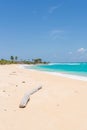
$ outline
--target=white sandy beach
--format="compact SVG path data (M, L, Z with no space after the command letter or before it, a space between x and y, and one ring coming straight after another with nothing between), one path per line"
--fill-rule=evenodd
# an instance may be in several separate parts
M66 77L51 75L49 73L45 73L40 71L33 71L25 69L19 67L19 65L5 65L1 66L0 64L0 130L87 130L87 82L73 79ZM28 104L26 108L19 108L19 105L22 98L26 92L42 84L43 88L39 91L32 95Z

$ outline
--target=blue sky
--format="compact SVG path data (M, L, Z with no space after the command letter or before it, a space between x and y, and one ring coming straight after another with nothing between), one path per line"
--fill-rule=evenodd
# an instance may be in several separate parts
M40 57L41 58L46 61L56 62L67 61L65 62L74 61L87 61L87 0L31 0L33 1L25 0L0 0L0 58L9 58L11 55L16 56L16 55L21 59L31 59Z

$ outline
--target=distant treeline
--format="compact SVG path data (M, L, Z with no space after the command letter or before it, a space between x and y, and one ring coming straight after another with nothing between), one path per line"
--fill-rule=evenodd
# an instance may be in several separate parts
M1 65L10 64L47 64L49 63L41 60L43 59L39 58L33 59L31 61L29 60L18 60L18 57L16 56L11 56L10 59L11 60L1 59L0 62Z

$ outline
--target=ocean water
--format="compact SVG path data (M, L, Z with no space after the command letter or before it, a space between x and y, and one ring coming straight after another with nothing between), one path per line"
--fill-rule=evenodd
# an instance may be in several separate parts
M67 74L76 75L83 76L87 77L87 62L82 63L84 62L81 62L77 63L52 63L45 65L40 65L26 66L27 69L33 69L49 72L54 72L58 73Z

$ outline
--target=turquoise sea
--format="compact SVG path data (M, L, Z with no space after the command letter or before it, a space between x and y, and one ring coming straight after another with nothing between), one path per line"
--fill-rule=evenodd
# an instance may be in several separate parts
M27 70L29 68L30 69L34 69L43 71L52 72L57 72L65 74L77 75L82 76L86 76L87 78L87 62L82 63L84 62L82 62L74 63L70 62L72 63L52 63L45 65L35 65L28 67L30 66L26 66Z

